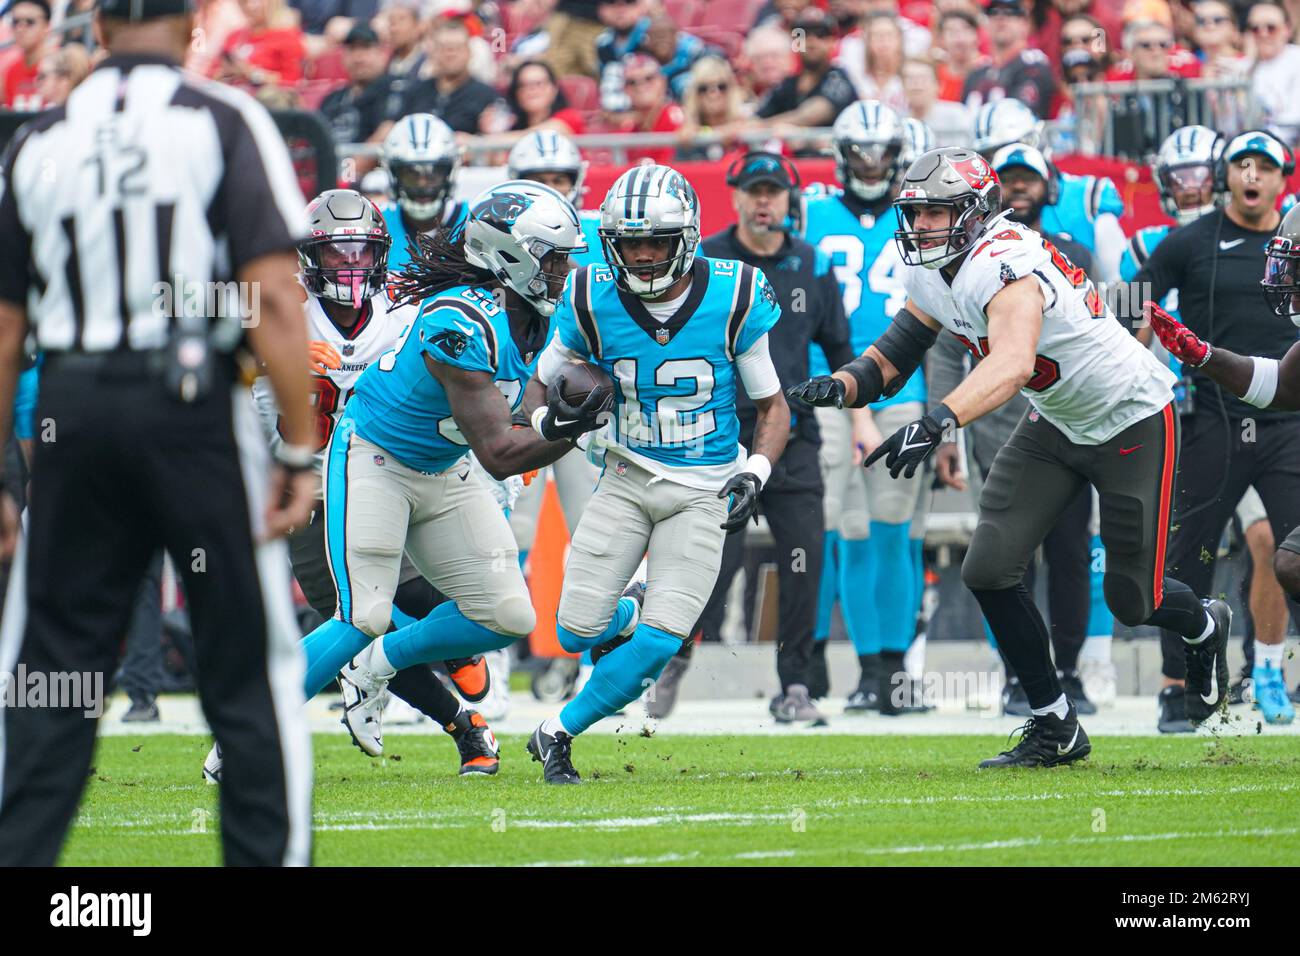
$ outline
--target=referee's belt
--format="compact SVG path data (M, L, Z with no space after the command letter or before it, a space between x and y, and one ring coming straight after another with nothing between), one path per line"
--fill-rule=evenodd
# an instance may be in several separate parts
M102 352L44 352L44 372L107 379L137 380L162 378L168 366L169 356L167 350L129 350L124 349ZM226 377L226 381L233 381L236 373L236 359L229 353L215 352L214 374Z

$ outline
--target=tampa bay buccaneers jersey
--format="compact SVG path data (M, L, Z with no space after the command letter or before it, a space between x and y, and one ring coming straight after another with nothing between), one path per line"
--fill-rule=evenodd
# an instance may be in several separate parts
M910 300L956 336L979 359L989 352L987 305L1004 286L1027 276L1035 278L1044 297L1043 319L1033 377L1021 391L1040 414L1077 444L1094 445L1104 442L1132 423L1159 411L1172 400L1175 377L1117 321L1085 273L1033 229L1013 222L1003 213L993 219L949 285L939 271L917 266L905 267L904 280Z

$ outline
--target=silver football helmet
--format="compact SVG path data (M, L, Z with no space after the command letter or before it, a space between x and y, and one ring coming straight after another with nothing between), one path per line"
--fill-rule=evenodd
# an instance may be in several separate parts
M670 167L661 165L641 165L628 170L614 182L600 208L599 234L606 260L612 269L617 286L639 297L652 298L664 292L692 267L700 239L700 220L699 201L694 189L680 173ZM633 270L623 259L619 239L668 237L672 239L666 259ZM648 277L636 273L649 273Z
M513 180L490 187L471 201L463 231L465 256L470 265L489 271L502 283L528 301L539 314L550 317L555 311L569 267L568 256L587 251L576 212L571 204L562 194L540 183L522 180Z
M1001 212L1001 186L994 170L979 154L963 147L944 147L929 151L916 160L907 171L894 204L900 227L894 235L904 262L936 270L971 250L988 225ZM918 229L914 223L918 207L946 206L951 208L950 223L944 228Z
M1213 210L1219 198L1216 192L1215 172L1224 144L1223 138L1216 131L1204 126L1195 125L1180 128L1171 134L1160 146L1152 170L1164 211L1180 225L1184 225ZM1180 207L1178 200L1180 195L1185 198L1191 194L1197 194L1206 201L1184 208Z
M507 159L507 171L510 179L533 179L539 173L558 173L569 175L574 185L565 195L575 208L579 208L583 190L583 183L588 164L582 157L577 147L569 138L551 130L539 130L529 133L512 148Z
M1045 145L1043 132L1044 124L1027 105L1016 99L1006 98L990 102L981 107L977 114L974 127L974 150L987 159L1001 147L1015 143L1042 149Z
M441 119L429 113L415 113L400 118L385 138L381 148L381 163L389 174L391 196L407 214L416 220L427 221L438 218L452 192L461 154L453 132Z
M303 285L313 295L356 308L384 289L387 275L387 260L391 239L382 215L373 202L354 189L336 189L323 192L308 204L309 235L297 245Z
M842 186L863 200L874 201L884 196L894 184L900 171L900 157L904 148L904 132L902 122L894 110L875 100L864 100L847 106L837 118L832 129L832 141L836 159L837 176Z

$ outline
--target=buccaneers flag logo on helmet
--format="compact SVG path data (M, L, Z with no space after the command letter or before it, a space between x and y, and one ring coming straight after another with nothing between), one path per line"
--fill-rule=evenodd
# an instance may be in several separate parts
M949 160L953 168L976 192L981 192L991 183L997 181L996 177L988 163L980 156L976 155L964 160Z

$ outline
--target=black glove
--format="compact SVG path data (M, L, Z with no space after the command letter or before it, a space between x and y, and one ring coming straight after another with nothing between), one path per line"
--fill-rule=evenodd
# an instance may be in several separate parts
M830 375L822 375L788 388L786 393L787 397L801 401L811 406L843 408L846 394L846 388L844 383Z
M565 379L562 372L548 385L546 412L538 425L538 431L546 441L567 440L574 443L580 435L600 427L601 417L611 409L614 403L614 395L612 390L604 394L594 389L580 406L573 406L563 399Z
M757 524L758 497L762 486L759 477L750 472L741 472L731 477L718 494L719 498L731 497L727 519L719 526L730 534L742 529L748 519L752 517Z
M944 437L945 424L957 425L956 418L946 406L940 405L930 413L898 430L883 442L863 463L863 467L869 467L881 457L887 455L886 462L891 477L897 479L901 472L904 478L912 478L916 471L935 450Z

